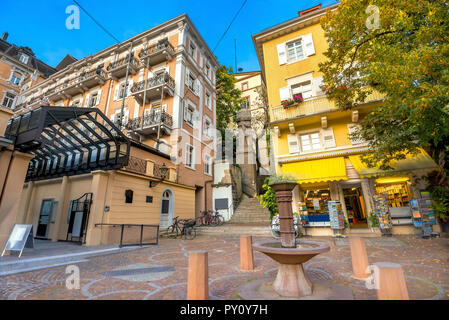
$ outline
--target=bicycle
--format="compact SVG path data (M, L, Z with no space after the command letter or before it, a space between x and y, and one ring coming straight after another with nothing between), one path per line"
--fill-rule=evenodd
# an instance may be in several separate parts
M196 221L197 225L201 226L205 225L218 226L222 225L224 223L224 219L223 216L218 213L218 211L209 210L205 210L200 212L202 214L200 217L196 218Z
M178 217L173 218L173 224L167 228L167 237L172 238L176 238L179 236L184 236L185 241L186 240L191 240L195 238L196 236L196 231L194 227L196 224L195 220L191 219L179 219L179 215Z

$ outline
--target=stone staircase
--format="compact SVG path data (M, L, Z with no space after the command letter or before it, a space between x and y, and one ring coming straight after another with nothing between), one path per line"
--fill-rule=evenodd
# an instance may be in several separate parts
M227 223L232 224L244 224L263 225L270 226L270 213L268 209L263 207L259 202L259 198L250 198L243 193L241 201L232 217Z

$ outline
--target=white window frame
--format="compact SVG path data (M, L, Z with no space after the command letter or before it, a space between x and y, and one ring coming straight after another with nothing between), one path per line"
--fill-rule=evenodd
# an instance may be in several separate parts
M298 138L300 145L300 149L301 153L309 153L316 152L322 150L323 150L323 144L322 146L321 136L319 131L315 131L313 132L303 133L299 134ZM304 150L303 138L301 137L305 137L307 135L310 148L310 150ZM319 148L314 148L313 146L317 144L313 142L312 134L313 135L317 133L318 137Z
M209 108L207 109L212 110L212 95L209 91L209 90L206 89L205 92L205 105Z
M189 54L193 59L194 57L195 63L196 61L196 53L197 49L196 44L192 41L194 40L190 39L189 50ZM192 49L193 47L193 51L192 53Z
M23 64L27 64L29 60L29 56L23 53L21 53L19 59L19 61L23 63Z
M4 94L1 105L4 107L11 109L13 109L15 104L16 98L17 100L17 95L14 93L10 91L8 91ZM6 96L9 94L14 96L13 98L9 97ZM8 99L8 102L6 102L7 101ZM5 105L5 101L6 103Z
M210 74L211 68L208 62L206 62L205 67L205 73L208 78L210 78Z
M87 105L88 108L92 108L98 105L100 98L100 89L89 94ZM94 102L93 101L92 103L93 99L91 99L95 96L96 98Z
M195 148L193 145L186 143L186 148L185 163L185 167L186 167L190 169L195 170ZM191 156L190 161L190 166L188 159L189 155Z
M19 86L23 79L23 75L22 72L19 71L15 69L13 69L10 76L9 82L11 82L13 84ZM19 78L15 77L14 73L17 73L21 75L21 77ZM15 81L13 81L13 79L18 80L17 82Z
M184 113L184 119L186 123L193 127L194 123L195 112L196 108L192 103L186 102L185 106L186 110ZM190 119L188 119L187 115L190 115Z
M305 81L293 84L290 85L290 96L293 97L297 94L299 93L302 95L303 99L309 99L314 97L315 95L313 85L313 81L311 80L305 80ZM299 87L301 92L293 93L294 86L298 86L296 85L302 85ZM310 90L304 90L304 87L307 86L303 84L307 82L309 82L308 86L310 86ZM305 96L304 92L310 92L310 95L307 97Z
M204 115L203 124L203 133L207 138L212 139L212 135L211 133L213 126L212 120L206 115ZM209 124L208 128L206 128L206 123L210 123Z
M204 160L204 173L207 175L211 176L212 174L212 157L210 155L206 154L205 153ZM209 170L206 170L207 169Z
M293 40L292 40L285 43L287 59L287 63L294 63L303 60L307 58L305 51L304 42L302 38L298 38ZM297 55L297 51L295 45L297 42L301 42L301 50L303 55L300 59ZM294 45L293 49L295 50L295 59L291 60L289 53L290 48L289 50L288 46L292 44Z

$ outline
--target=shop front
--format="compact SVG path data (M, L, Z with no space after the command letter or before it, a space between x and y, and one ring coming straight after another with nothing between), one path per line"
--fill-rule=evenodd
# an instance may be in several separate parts
M419 232L413 220L410 200L418 198L423 191L422 186L413 185L414 177L436 169L438 165L425 153L423 152L417 156L394 162L392 170L386 171L376 168L367 168L362 162L359 155L353 155L331 158L282 163L282 172L296 177L299 186L294 191L297 202L293 204L293 212L299 213L307 235L332 235L336 232L331 226L333 217L329 213L329 202L338 203L341 208L343 221L341 222L345 227L345 233L361 233L379 232L379 228L389 228L389 233L410 234ZM380 221L384 218L389 222L373 225L373 221Z

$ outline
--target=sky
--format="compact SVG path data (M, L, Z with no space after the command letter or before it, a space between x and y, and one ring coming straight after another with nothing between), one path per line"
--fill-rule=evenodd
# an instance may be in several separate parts
M70 14L65 12L67 7L76 4L71 0L2 0L2 9L0 13L0 34L6 31L9 33L8 42L21 46L29 46L33 51L37 58L54 67L68 54L80 59L115 44L115 40L93 22L90 17L80 10L80 29L66 29L66 21ZM186 12L212 51L234 16L245 0L212 1L180 0L134 0L130 1L118 0L76 0L83 7L115 37L121 42L144 31L182 14ZM261 70L259 64L251 36L265 29L298 16L297 12L322 3L323 7L336 3L336 0L298 0L294 1L284 0L247 0L246 4L214 52L221 64L234 67L235 63L234 39L236 39L237 53L237 67L247 71Z

